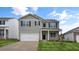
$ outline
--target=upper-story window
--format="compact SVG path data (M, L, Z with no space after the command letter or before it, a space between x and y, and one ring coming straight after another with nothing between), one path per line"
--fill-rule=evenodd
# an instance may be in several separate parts
M58 23L56 23L56 29L58 27Z
M31 21L21 21L21 26L31 26Z
M38 21L39 27L40 25L40 21Z
M49 28L56 28L56 23L49 23Z
M25 26L25 22L23 21L21 21L21 26Z
M46 27L46 23L43 23L43 27Z
M0 21L0 25L5 25L5 21Z
M29 26L31 26L31 21L29 21Z
M35 20L35 27L37 23Z
M35 26L40 26L40 21L35 21Z

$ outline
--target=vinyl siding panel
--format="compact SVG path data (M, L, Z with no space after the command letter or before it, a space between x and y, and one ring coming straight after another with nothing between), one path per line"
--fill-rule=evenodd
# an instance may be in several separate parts
M74 41L74 33L72 32L73 33L68 33L64 35L65 40L64 38L64 40L69 41Z

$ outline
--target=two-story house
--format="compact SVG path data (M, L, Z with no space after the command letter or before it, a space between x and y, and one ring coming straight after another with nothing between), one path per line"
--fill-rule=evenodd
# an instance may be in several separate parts
M54 40L55 39L56 40L58 38L60 29L59 28L59 21L52 19L44 19L34 14L27 14L29 15L25 15L25 16L20 18L19 21L19 39L22 41L33 41L46 40Z
M19 39L19 35L18 32L19 34L18 25L18 20L17 20L13 18L3 17L1 18L0 19L0 39L6 39L10 38Z

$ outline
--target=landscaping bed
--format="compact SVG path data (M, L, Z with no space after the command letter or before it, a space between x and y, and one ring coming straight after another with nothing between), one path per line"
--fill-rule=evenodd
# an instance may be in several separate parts
M79 51L79 43L71 42L69 42L65 41L67 42L64 41L63 43L52 41L39 41L38 50L41 51Z

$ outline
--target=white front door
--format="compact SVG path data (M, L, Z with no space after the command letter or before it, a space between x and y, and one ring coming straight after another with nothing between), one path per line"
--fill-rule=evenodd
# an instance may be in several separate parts
M39 41L39 33L29 34L23 34L25 33L21 34L20 39L22 41Z
M76 41L79 42L79 35L76 35Z

